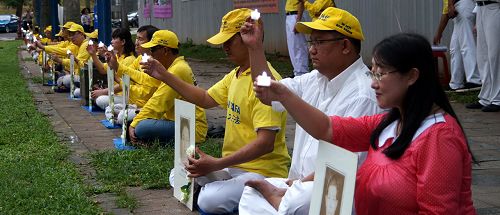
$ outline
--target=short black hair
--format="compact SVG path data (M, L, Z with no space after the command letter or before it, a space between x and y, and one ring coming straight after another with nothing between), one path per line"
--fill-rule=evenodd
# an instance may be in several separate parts
M332 32L334 35L339 36L340 36L344 37L349 40L354 47L356 52L358 53L356 54L359 54L361 50L361 40L349 37L337 31L333 30L329 31Z
M145 26L141 26L137 31L138 32L142 32L146 31L147 40L149 41L151 40L154 33L159 30L158 28L152 25L143 25Z
M170 48L172 52L173 55L178 55L179 53L179 49L174 48Z

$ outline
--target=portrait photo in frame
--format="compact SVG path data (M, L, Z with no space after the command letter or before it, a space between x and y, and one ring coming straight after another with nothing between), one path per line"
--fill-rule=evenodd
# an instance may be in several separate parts
M174 182L175 186L174 191L174 195L179 201L187 206L191 210L193 210L193 202L194 180L188 177L189 172L185 168L184 162L188 162L188 148L194 155L195 139L195 105L191 103L176 99L175 102L175 149L174 166L175 170L174 177Z
M352 211L354 192L356 177L358 158L357 154L344 149L324 141L319 142L316 164L314 182L309 214L330 215L350 215Z

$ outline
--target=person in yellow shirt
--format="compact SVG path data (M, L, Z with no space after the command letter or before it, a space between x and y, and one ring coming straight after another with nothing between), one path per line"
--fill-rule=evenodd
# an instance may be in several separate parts
M61 27L62 35L61 35L64 39L65 40L56 44L43 45L39 40L36 44L37 47L45 51L50 54L57 55L61 57L63 57L67 55L67 50L69 49L73 51L74 50L79 48L75 47L76 46L70 47L72 44L68 29L74 24L77 24L73 22L67 22L62 26Z
M119 63L122 63L127 66L132 64L136 58L136 55L134 43L132 40L131 34L129 30L124 28L119 28L113 31L111 44L113 48L113 52L116 56ZM108 88L104 89L92 90L91 96L96 102L97 106L104 110L107 108L109 103ZM97 51L96 46L88 46L87 50L91 56L95 67L97 71L101 74L106 75L108 67L107 63L102 63L97 55ZM114 99L115 104L121 104L123 100L123 96L120 96L121 88L120 83L122 78L115 76L114 89L115 94ZM108 109L106 116L108 119L114 116L114 112ZM121 109L119 105L115 107Z
M51 34L52 28L51 26L47 26L44 30L45 37L41 38L40 41L43 45L47 45L52 42L52 36ZM38 63L40 66L44 66L43 63L43 54L40 54L38 57ZM45 67L44 69L46 69Z
M217 46L221 44L230 61L238 66L208 90L202 89L184 82L170 73L170 69L162 66L158 61L151 59L145 63L141 63L146 73L161 80L177 91L188 101L205 108L210 108L219 106L226 109L226 127L222 153L222 158L215 158L196 148L199 159L191 158L185 168L190 172L189 177L195 177L197 182L202 186L198 199L198 206L203 212L219 214L230 213L237 209L246 181L253 179L263 179L267 177L286 177L288 171L287 166L290 160L285 143L285 136L286 112L276 112L256 98L253 87L248 49L244 44L238 31L251 13L250 9L243 8L231 11L223 17L219 33L206 41ZM275 70L271 69L274 77L281 78Z
M79 77L80 68L89 58L89 54L87 53L86 48L88 44L88 40L86 39L86 35L84 31L82 26L78 24L74 24L68 29L69 35L71 38L72 45L70 47L76 46L79 49L75 50L70 50L72 55L74 56L74 81L78 86L80 81L80 75ZM68 54L68 57L62 59L56 56L51 57L55 62L60 64L64 67L66 71L70 71L70 59ZM65 87L69 88L71 79L69 72L64 76L59 78L57 83L62 83ZM80 88L76 87L74 93L75 97L80 97Z
M139 63L142 59L142 54L147 54L149 57L152 54L149 49L140 47L141 45L151 40L154 33L159 30L159 29L151 25L146 25L140 27L137 31L135 47L138 56L131 65L120 64L113 55L108 55L109 60L108 65L115 72L115 76L120 77L124 74L129 75L131 82L129 98L129 104L131 104L128 109L127 120L130 123L136 115L136 111L141 109L153 95L159 86L160 85L160 81L151 77L143 72ZM117 118L117 122L122 122L124 114L124 110L120 110Z
M310 18L311 16L312 21L315 21L326 8L331 7L335 7L335 3L334 0L314 0L314 2L312 3L307 0L299 0L300 3L304 4L304 8L307 12L308 11Z
M175 99L184 99L178 93L165 83L161 83L158 88L133 120L129 128L129 135L132 141L138 143L147 144L154 140L158 140L163 144L170 143L174 140L175 134L175 122L174 103ZM169 68L169 73L174 76L179 78L180 81L190 86L194 86L196 82L194 76L190 67L183 56L179 56L179 42L177 36L173 32L166 30L159 30L154 33L152 39L148 42L141 45L143 48L150 49L153 58L163 66ZM199 143L204 141L206 136L207 126L205 112L202 108L196 106L196 122L195 141Z
M45 45L47 45L52 42L52 26L48 25L50 26L47 26L44 30L45 37L41 39L40 40L41 43Z

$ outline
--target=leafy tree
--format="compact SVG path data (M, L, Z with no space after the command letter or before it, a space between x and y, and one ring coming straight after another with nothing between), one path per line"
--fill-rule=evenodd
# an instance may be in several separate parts
M21 18L22 17L23 7L23 6L26 2L23 0L0 0L3 4L9 7L16 8L16 15ZM22 22L20 19L18 22L17 39L22 38L21 30L21 26Z

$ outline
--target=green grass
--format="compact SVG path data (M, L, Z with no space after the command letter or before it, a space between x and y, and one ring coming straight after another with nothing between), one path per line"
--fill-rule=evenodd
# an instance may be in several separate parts
M228 64L226 65L235 66L227 58L224 52L221 48L216 48L206 45L194 45L188 38L188 42L181 44L180 51L180 55L191 58L217 63ZM266 54L267 59L273 66L282 77L290 76L293 72L293 68L289 59L287 56L281 56L278 52L273 54Z
M97 179L104 185L101 187L93 187L89 188L92 193L96 194L108 192L112 192L118 194L117 206L127 208L132 211L137 207L137 203L134 198L126 194L125 188L130 186L141 187L147 189L154 189L171 188L168 179L170 171L173 167L174 153L174 148L171 146L162 147L156 146L149 148L144 148L128 151L107 151L95 153L91 155L92 164L97 173ZM221 157L221 147L222 139L208 139L206 142L199 145L200 149L207 153L216 157Z
M449 92L445 93L447 94L450 101L451 102L456 102L465 104L470 103L476 102L478 99L479 91L472 91L468 92Z
M60 144L49 122L36 109L32 98L20 73L18 59L16 55L17 51L16 47L20 45L20 41L5 41L0 43L4 48L0 54L0 115L0 123L2 127L0 131L0 214L98 214L100 210L87 195L82 179L74 165L67 160L69 153L67 146Z

